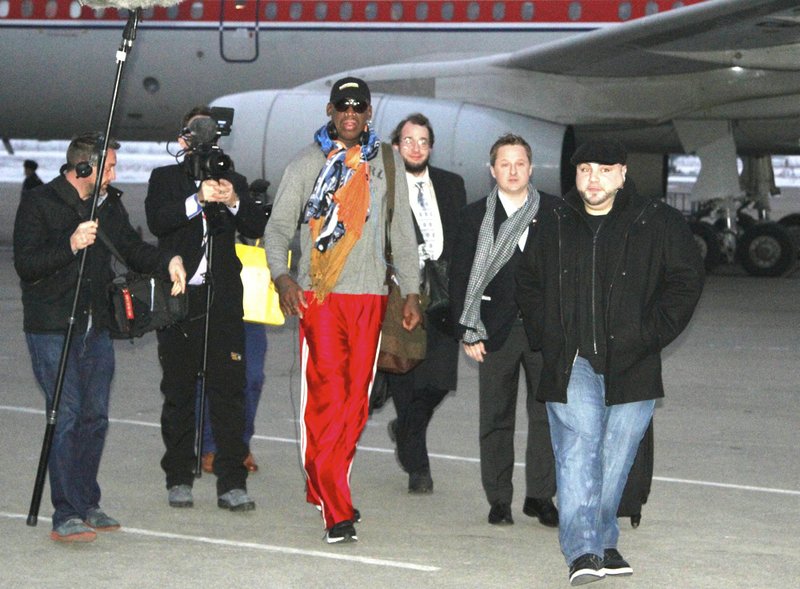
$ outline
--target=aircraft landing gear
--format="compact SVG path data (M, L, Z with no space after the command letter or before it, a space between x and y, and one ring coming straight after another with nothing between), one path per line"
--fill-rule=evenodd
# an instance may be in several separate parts
M792 213L780 219L778 223L785 228L791 237L799 257L800 255L800 213Z
M797 256L795 245L788 231L778 223L767 222L756 224L745 230L738 242L736 252L737 259L749 275L775 277L785 274L796 260Z
M711 272L723 262L731 263L739 262L748 274L755 276L775 277L784 275L795 263L798 255L797 241L800 237L800 213L787 216L779 223L757 220L743 211L752 202L746 199L714 199L700 203L690 217L689 224L704 260L706 271ZM735 218L729 214L733 200L742 203L736 208ZM711 218L713 222L706 222L704 218Z

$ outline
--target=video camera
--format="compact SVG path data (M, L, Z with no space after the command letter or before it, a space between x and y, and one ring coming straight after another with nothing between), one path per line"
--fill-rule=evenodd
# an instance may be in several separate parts
M224 173L233 168L233 162L217 144L219 137L230 135L234 113L234 109L225 107L212 107L210 117L198 117L191 121L184 131L189 148L189 152L186 158L193 176L195 180L202 181L209 179L219 179Z

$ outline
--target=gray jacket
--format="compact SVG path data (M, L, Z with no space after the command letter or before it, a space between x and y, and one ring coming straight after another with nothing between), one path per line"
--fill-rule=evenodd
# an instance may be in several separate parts
M277 193L265 235L265 248L273 279L288 273L287 260L289 248L317 177L326 160L317 143L303 149L286 168ZM370 162L370 189L371 199L368 219L364 225L362 235L351 251L333 292L345 294L387 294L385 252L386 181L382 151ZM391 241L396 274L403 295L419 293L419 267L417 242L409 202L403 162L393 149L395 165L395 188L394 211L391 227ZM312 243L308 224L302 223L300 227L300 242L301 254L298 266L298 285L308 291L311 286L309 274L310 254Z

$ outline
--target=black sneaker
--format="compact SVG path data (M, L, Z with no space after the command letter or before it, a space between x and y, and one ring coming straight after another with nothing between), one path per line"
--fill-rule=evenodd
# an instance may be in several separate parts
M343 521L335 524L325 532L325 540L328 544L345 543L356 542L358 539L355 528L352 521L348 520Z
M589 553L577 557L570 565L569 574L570 586L576 586L586 584L603 579L605 575L603 568L603 561L599 556Z
M606 575L621 576L628 576L633 574L632 568L617 549L610 548L604 550L603 569Z

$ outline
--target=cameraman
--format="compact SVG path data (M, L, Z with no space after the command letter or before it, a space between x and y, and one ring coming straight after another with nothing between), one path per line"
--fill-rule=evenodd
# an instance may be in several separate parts
M236 231L250 238L262 237L267 218L251 201L245 177L230 170L221 171L217 178L199 178L192 157L208 148L206 140L198 140L199 131L211 125L211 110L203 105L192 109L184 116L178 142L186 157L181 163L155 169L150 178L145 206L149 230L160 240L158 244L182 254L188 277L189 315L186 321L158 333L159 357L163 372L161 387L164 398L161 421L166 451L160 464L165 471L169 505L173 507L193 507L195 400L198 375L201 371L205 339L204 320L209 283L214 287L209 316L207 368L205 375L211 422L218 448L214 464L217 483L218 506L233 511L248 511L256 507L246 491L247 470L243 464L248 451L242 439L244 424L243 390L245 377L241 267L234 249ZM208 238L212 239L211 268L206 253Z
M108 427L108 407L115 360L113 347L108 330L110 319L107 287L113 278L111 250L101 241L97 242L99 230L103 232L132 269L141 272L161 272L173 281L173 295L184 291L187 276L180 258L144 242L130 224L120 193L108 185L115 177L117 141L109 140L94 220L90 218L102 142L98 133L84 133L70 141L64 172L51 181L28 192L20 201L14 225L14 263L21 282L25 334L35 376L46 397L47 412L51 411L65 341L80 276L80 292L64 374L52 448L48 463L51 497L54 508L51 537L54 541L87 542L96 539L96 532L120 529L120 523L100 508L101 492L97 477ZM88 248L82 274L79 269L85 248Z

